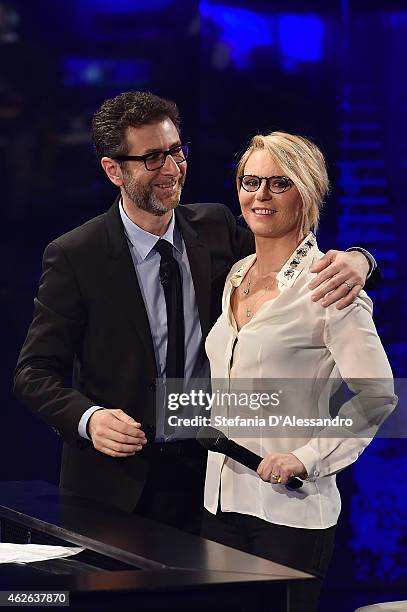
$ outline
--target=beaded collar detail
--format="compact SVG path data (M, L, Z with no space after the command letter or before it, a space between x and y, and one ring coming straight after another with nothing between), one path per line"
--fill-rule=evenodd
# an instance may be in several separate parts
M315 236L311 231L298 246L288 259L276 277L279 285L291 286L304 268L308 263L310 254L314 251L317 245ZM242 280L253 263L256 256L253 255L231 276L230 281L233 287L237 287L241 284Z

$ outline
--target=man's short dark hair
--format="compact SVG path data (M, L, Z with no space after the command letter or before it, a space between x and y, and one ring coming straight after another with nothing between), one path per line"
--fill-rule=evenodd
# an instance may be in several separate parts
M179 131L180 120L177 106L174 102L157 96L149 92L134 91L123 93L111 99L106 100L95 113L92 119L92 139L99 159L105 156L113 158L117 155L128 155L128 144L125 135L127 128L131 127L135 128L162 121L167 118L171 120Z

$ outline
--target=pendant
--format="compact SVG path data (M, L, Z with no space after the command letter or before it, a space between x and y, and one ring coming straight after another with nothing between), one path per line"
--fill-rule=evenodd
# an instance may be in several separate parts
M249 319L252 315L252 311L250 309L246 309L246 315Z
M251 289L247 288L242 292L246 295L248 295L250 290Z

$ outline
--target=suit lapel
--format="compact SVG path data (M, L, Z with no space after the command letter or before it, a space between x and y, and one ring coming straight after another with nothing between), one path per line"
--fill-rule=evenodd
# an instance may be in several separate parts
M183 207L179 206L175 211L176 219L185 243L192 276L197 303L203 339L205 339L210 329L210 310L211 288L211 261L209 248L205 244L200 241L197 233L185 217Z
M152 337L147 313L128 245L119 212L119 197L106 214L105 219L108 240L107 247L110 258L110 269L108 273L118 307L116 311L117 315L123 318L131 323L139 336L144 347L146 360L150 363L153 377L157 377L156 365Z

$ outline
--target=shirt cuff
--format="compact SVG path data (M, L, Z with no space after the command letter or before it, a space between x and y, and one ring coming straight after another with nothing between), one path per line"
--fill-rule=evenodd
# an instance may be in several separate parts
M302 462L306 470L308 475L305 481L309 481L314 482L320 473L317 467L318 459L318 455L314 449L308 444L293 451L290 451L292 455L293 455Z
M79 422L78 429L79 436L88 440L92 439L88 436L87 429L87 425L89 420L93 413L98 410L102 410L105 408L98 406L92 406L84 412Z
M371 253L365 249L361 247L351 247L347 249L346 248L346 252L350 252L355 251L361 252L366 258L368 260L369 266L369 270L366 279L368 279L371 275L373 271L377 268L377 263L375 259Z

